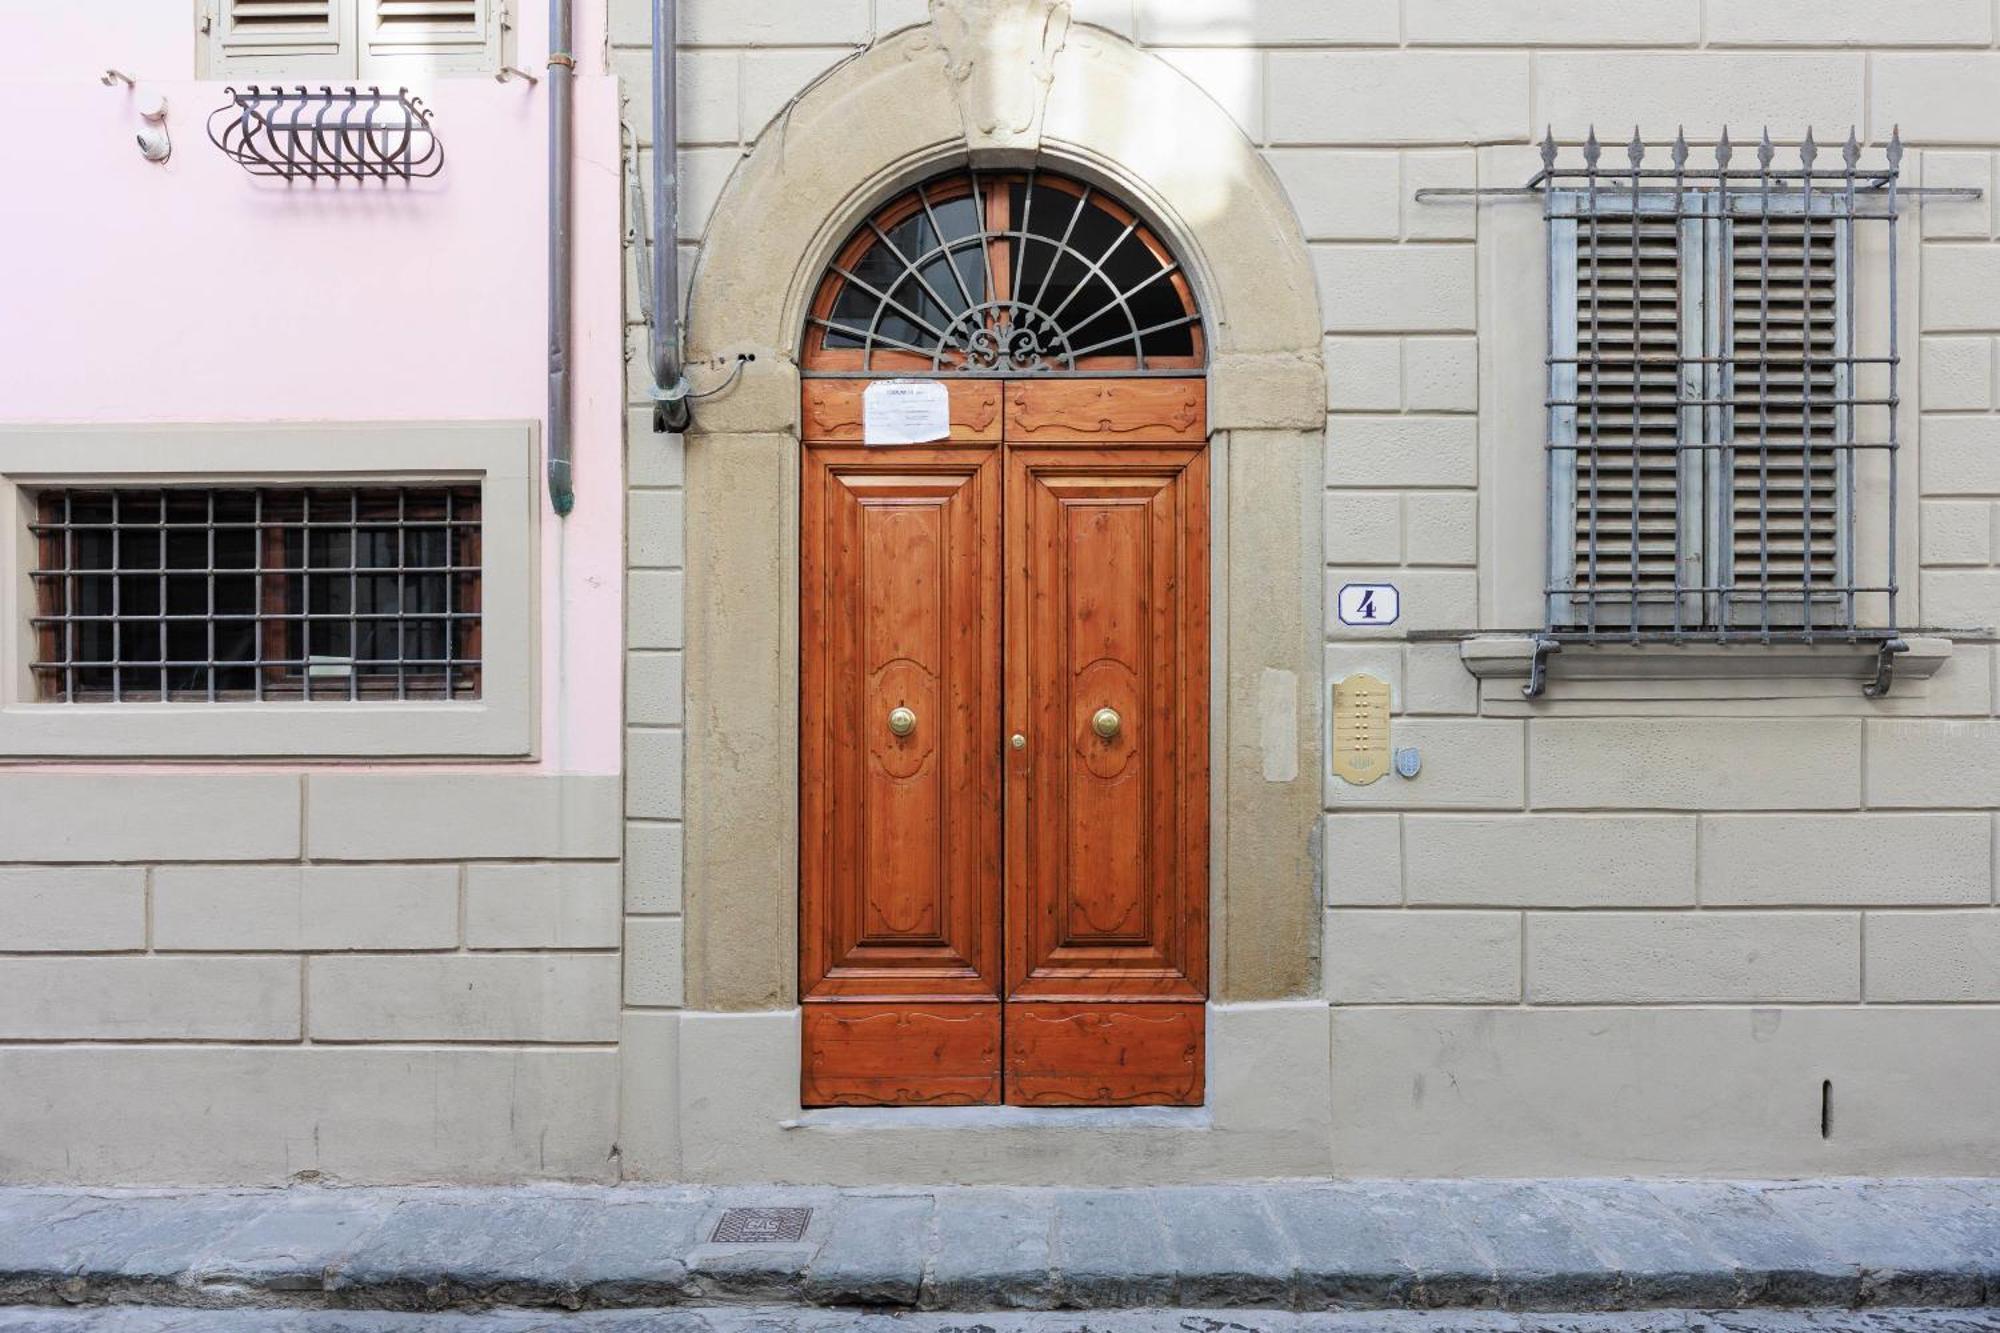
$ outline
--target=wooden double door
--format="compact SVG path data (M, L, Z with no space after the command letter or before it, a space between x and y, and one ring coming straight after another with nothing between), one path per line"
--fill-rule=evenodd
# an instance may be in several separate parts
M1204 387L1201 379L1056 379L952 381L952 438L933 446L885 448L861 445L861 381L807 380L801 508L801 902L802 1100L805 1105L1192 1105L1203 1101L1208 889L1209 509Z

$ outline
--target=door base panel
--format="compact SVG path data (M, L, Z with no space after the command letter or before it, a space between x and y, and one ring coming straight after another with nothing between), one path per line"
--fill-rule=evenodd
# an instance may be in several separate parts
M1188 1003L1030 1002L1010 1002L1004 1006L1004 1090L1002 1073L1003 1009L999 1003L902 1003L810 1002L802 1006L802 1105L893 1107L998 1105L1053 1107L1200 1106L1205 1100L1205 1004Z
M802 1105L808 1107L843 1106L947 1106L1000 1104L1001 1006L996 1003L808 1003L802 1006Z
M1205 1098L1205 1004L1199 1003L1010 1002L1006 1006L1006 1101L1010 1106L1198 1106Z

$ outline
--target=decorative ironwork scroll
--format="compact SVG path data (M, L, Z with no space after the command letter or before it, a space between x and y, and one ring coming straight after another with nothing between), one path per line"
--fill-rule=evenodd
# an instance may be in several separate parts
M443 167L444 151L431 125L432 112L405 88L389 94L376 87L249 86L243 90L228 88L229 101L212 113L206 122L209 138L222 152L255 176L287 180L408 181L436 176Z

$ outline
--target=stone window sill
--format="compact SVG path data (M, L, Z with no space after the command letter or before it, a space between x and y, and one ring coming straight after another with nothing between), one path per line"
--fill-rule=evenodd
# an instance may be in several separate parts
M1541 699L1529 700L1521 693L1530 675L1536 640L1526 635L1474 637L1460 643L1461 661L1478 680L1482 705L1519 705L1522 711L1565 711L1563 705L1592 707L1628 703L1659 707L1730 700L1753 701L1851 700L1858 710L1875 706L1861 691L1875 676L1878 653L1873 643L1773 644L1696 642L1683 644L1567 644L1547 659L1547 686ZM1948 637L1904 635L1909 650L1895 656L1891 697L1924 697L1931 679L1953 656L1953 643Z

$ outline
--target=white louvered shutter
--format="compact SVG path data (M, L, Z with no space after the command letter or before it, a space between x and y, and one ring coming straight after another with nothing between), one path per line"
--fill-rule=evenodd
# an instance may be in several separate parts
M356 0L209 0L203 14L205 29L203 78L296 81L350 81L357 68L357 37L354 19Z
M1850 410L1835 401L1847 396L1848 374L1831 359L1846 354L1842 246L1838 221L1823 217L1806 221L1795 212L1768 219L1739 216L1732 224L1729 313L1735 372L1733 407L1734 466L1727 508L1730 526L1727 550L1738 589L1768 588L1772 626L1797 627L1803 623L1807 551L1816 590L1847 582L1845 501L1848 457L1830 446L1842 436ZM1849 612L1843 599L1833 593L1814 591L1815 623L1838 621ZM1737 594L1729 618L1737 625L1756 625L1764 617L1759 597Z
M415 84L434 74L492 73L502 65L507 16L502 0L360 0L360 80L385 86Z

